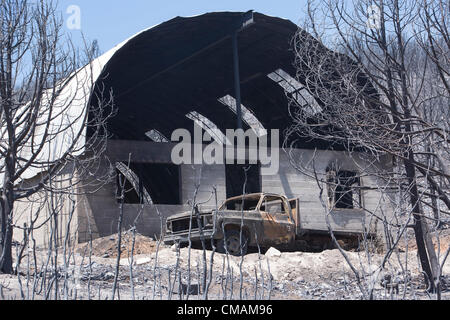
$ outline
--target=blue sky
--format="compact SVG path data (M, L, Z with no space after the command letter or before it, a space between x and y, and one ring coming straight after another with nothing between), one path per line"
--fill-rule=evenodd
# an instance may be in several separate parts
M216 11L246 11L251 9L269 15L289 19L295 23L299 22L306 3L306 0L221 0L169 0L163 1L155 0L59 0L59 6L65 20L70 20L71 14L66 11L72 5L78 6L80 10L80 30L71 30L66 27L66 31L70 34L76 44L81 45L81 32L90 41L97 39L101 52L105 52L110 48L145 28L161 23L177 16L191 16Z

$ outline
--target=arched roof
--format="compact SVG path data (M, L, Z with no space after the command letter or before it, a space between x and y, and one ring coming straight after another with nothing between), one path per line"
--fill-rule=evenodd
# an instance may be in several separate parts
M193 129L192 119L185 115L195 112L203 116L223 131L236 127L236 116L232 109L219 100L226 96L234 97L233 56L230 28L242 13L238 12L219 12L186 18L178 17L146 30L129 39L98 59L103 66L102 73L98 77L97 86L113 92L117 115L109 121L109 130L114 139L133 140L148 140L147 131L156 130L170 139L171 133L178 128ZM266 129L285 129L289 123L288 104L283 87L268 75L280 69L291 75L296 75L293 66L294 57L291 40L299 28L289 20L254 13L254 23L239 33L238 37L242 103ZM244 129L250 128L244 121Z
M223 139L219 133L236 127L234 92L233 54L230 29L243 13L239 12L216 12L193 17L178 17L144 30L119 44L102 55L61 83L60 92L53 105L55 116L50 127L56 132L55 138L45 143L37 159L58 160L75 141L74 153L79 154L83 152L86 132L82 132L82 138L77 138L77 132L83 130L88 108L96 105L99 91L106 93L112 91L117 114L108 120L108 129L112 139L131 140L149 140L153 136L160 135L160 140L170 139L172 131L181 127L192 131L194 121L210 128L218 139ZM292 40L299 28L291 21L254 12L254 22L239 33L238 41L244 129L251 128L258 132L258 126L268 129L280 129L280 139L284 138L282 133L291 123L285 91L298 92L303 85L295 80L296 71L293 65L295 58L292 48ZM312 148L330 148L329 143L311 140L306 140L296 147ZM318 101L305 91L301 91L303 100L316 105L309 107L313 113L321 109ZM43 169L37 166L25 171L23 178L31 178ZM45 121L35 129L39 133L48 127ZM29 156L26 149L21 156L25 159ZM49 103L44 97L42 104Z

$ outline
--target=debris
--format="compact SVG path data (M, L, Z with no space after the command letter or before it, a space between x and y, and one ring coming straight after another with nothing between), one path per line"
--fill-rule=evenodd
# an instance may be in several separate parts
M270 258L271 257L281 257L281 252L278 250L272 247L270 248L269 248L265 254L265 256Z
M275 248L270 248L265 255L255 252L248 253L244 258L215 253L212 269L210 289L208 297L222 299L225 289L229 299L229 290L233 289L235 298L240 286L240 271L243 272L243 291L249 293L247 298L264 298L269 296L274 299L362 299L355 276L340 252L336 249L319 252L281 252ZM131 276L129 264L131 260L127 253L121 256L118 278L120 285L121 300L130 298L130 283L133 283L136 297L157 298L167 299L169 290L174 294L188 294L193 297L203 294L201 273L203 264L203 251L198 249L180 248L179 254L175 254L172 247L161 245L156 260L156 248L149 246L151 253L135 254L133 258L133 268ZM347 252L348 259L358 270L362 265L365 274L360 280L373 289L374 297L382 299L401 298L404 291L407 298L418 299L427 299L425 284L414 252L408 251L408 257L402 252L400 261L408 261L408 269L405 273L396 259L391 259L384 270L379 268L380 264L383 260L383 256L372 252L370 258L371 264L367 265L367 257L362 252ZM88 297L86 289L89 280L92 287L110 292L116 270L116 259L111 257L109 250L117 250L117 242L107 238L94 240L92 244L93 253L89 260L80 258L79 254L75 254L75 261L81 265L70 263L66 272L69 288L77 291L77 298ZM0 275L0 281L5 297L20 292L17 276ZM47 260L48 251L44 249L36 251L40 265ZM47 271L47 278L51 278L55 270L49 268L36 274L41 279ZM140 240L152 245L158 243L148 238L136 235L136 246ZM450 293L443 284L442 298L449 299ZM443 269L443 275L450 273L450 263L446 262ZM206 265L209 266L210 252L206 256ZM187 285L190 272L191 286ZM190 270L186 267L189 260L191 264ZM101 293L101 299L105 299L105 293ZM63 269L59 269L58 273L64 274ZM399 291L400 295L390 295ZM59 257L63 264L63 255ZM126 250L130 249L127 241ZM450 282L446 277L443 282ZM125 241L129 235L124 235ZM85 254L81 247L81 254ZM107 255L111 258L103 258Z
M186 295L186 294L193 295L199 295L200 293L200 288L199 284L193 283L190 284L190 285L183 283L181 283L181 292Z
M332 289L332 285L331 287L330 285L326 283L322 283L320 287L322 287L320 288L326 290L330 290Z
M298 284L303 283L305 282L302 276L300 276L293 280L294 283Z

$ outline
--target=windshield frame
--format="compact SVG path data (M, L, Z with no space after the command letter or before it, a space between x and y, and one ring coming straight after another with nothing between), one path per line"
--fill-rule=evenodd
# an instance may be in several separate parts
M249 212L254 212L259 211L259 209L263 195L264 194L250 194L246 195L238 196L226 199L219 208L219 210L223 211L224 210L237 211L242 212L240 211ZM257 203L254 209L252 210L240 210L228 209L226 205L228 203L234 201L241 201L241 202L245 199L244 203L247 199L256 200L257 197Z

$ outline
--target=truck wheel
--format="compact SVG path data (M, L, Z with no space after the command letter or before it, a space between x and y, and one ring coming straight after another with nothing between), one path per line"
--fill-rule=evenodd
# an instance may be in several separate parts
M228 251L228 253L234 256L242 256L247 253L248 245L248 239L244 232L242 235L242 247L240 244L240 231L236 230L230 230L225 232L225 237L219 240L217 245L219 253L226 253L226 248Z

